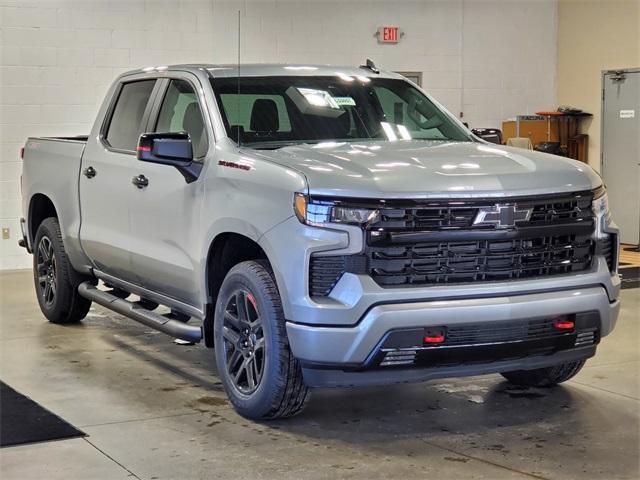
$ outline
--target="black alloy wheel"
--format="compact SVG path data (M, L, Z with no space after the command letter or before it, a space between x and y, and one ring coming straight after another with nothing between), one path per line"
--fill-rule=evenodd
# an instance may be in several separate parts
M247 418L261 420L291 417L303 409L309 397L309 388L305 386L301 365L291 352L286 331L286 322L280 296L271 267L266 260L248 260L235 265L227 274L217 294L213 327L214 351L218 375L229 398L238 413Z
M45 306L49 307L54 304L58 287L56 262L56 258L52 241L48 236L43 235L38 244L36 253L37 257L36 261L37 267L37 280L39 288L39 293Z
M229 298L225 310L222 329L223 333L227 373L232 381L235 388L243 395L249 395L256 391L259 386L263 376L266 356L264 332L262 322L255 299L253 294L243 289L239 289Z

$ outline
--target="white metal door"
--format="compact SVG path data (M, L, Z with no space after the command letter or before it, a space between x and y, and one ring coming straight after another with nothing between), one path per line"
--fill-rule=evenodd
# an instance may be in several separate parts
M603 73L602 143L602 173L607 186L610 205L614 220L621 229L621 239L622 243L638 244L640 240L640 68L620 71Z

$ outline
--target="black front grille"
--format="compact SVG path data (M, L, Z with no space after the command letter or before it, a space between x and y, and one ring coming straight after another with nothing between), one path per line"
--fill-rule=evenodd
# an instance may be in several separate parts
M426 229L461 228L470 227L477 213L478 208L459 208L450 205L440 206L435 204L418 207L400 208L388 208L381 211L381 221L375 224L377 228Z
M434 284L517 279L574 272L587 269L591 265L593 242L588 235L571 235L527 237L510 240L497 240L442 242L429 242L392 246L370 246L368 250L370 275L380 286Z
M380 221L375 224L375 228L413 230L484 228L489 229L495 229L496 225L474 226L473 222L481 209L491 209L497 204L516 204L519 209L528 209L532 212L529 220L518 225L535 226L547 226L579 222L592 219L591 206L592 196L591 191L557 196L522 197L501 199L434 201L416 202L412 205L402 205L401 201L386 202L382 208Z
M365 230L366 246L362 255L311 257L310 272L310 292L312 296L326 296L345 272L370 275L381 287L408 286L522 279L577 272L590 268L595 250L593 238L594 225L591 205L593 196L592 191L556 195L491 199L422 201L400 200L369 201L356 199L341 199L340 204L380 209L379 219ZM495 209L497 205L510 205L517 211L527 210L531 212L528 220L520 221L507 228L492 223L474 224L480 210ZM609 253L608 259L616 256Z

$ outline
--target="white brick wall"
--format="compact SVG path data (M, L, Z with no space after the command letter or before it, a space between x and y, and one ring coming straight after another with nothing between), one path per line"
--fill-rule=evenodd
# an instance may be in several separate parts
M466 1L464 8L463 49L463 108L465 119L472 126L499 126L504 119L520 114L555 108L555 91L557 28L557 6L556 2L534 1Z
M242 56L244 62L270 62L360 64L368 57L387 70L423 71L423 86L454 113L464 112L464 119L474 126L499 126L502 118L554 106L557 8L555 0L508 0L491 2L479 0L405 1L254 0L234 1L210 0L0 0L0 225L11 229L11 240L0 240L0 269L27 267L31 259L17 247L20 211L19 190L20 159L17 153L28 135L68 135L88 133L101 98L116 74L129 69L156 64L195 62L236 62L237 10L242 12ZM379 25L398 25L406 34L398 45L378 45L373 35Z

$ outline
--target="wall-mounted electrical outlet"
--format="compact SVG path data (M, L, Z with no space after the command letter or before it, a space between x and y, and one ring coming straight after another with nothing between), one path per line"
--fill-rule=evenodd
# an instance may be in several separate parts
M6 227L3 227L2 230L2 238L3 240L7 240L10 239L10 228Z

